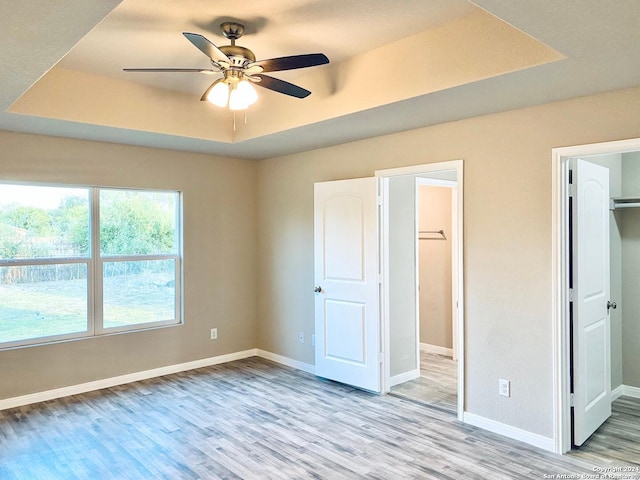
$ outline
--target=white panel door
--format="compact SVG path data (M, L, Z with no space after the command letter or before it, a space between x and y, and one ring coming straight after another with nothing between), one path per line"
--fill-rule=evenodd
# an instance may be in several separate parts
M377 178L363 178L350 180L316 183L314 194L314 222L315 276L315 372L319 376L378 393L381 389L378 253L378 225Z
M576 194L573 201L573 258L574 292L573 315L573 376L574 398L574 445L582 445L597 428L611 415L610 382L610 326L608 310L610 287L609 212L609 172L607 168L577 159L573 174L573 182L576 186Z

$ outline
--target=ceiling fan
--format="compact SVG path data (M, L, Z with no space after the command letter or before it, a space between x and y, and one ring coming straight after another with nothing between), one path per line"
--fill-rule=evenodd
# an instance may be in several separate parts
M310 91L289 82L263 74L263 73L305 68L329 63L329 59L322 53L296 55L256 61L254 53L247 48L235 44L244 33L244 25L234 22L223 22L220 27L223 36L230 40L231 44L218 47L202 35L195 33L182 33L190 42L210 59L212 68L124 68L128 72L179 72L212 74L222 73L223 77L218 79L210 85L201 97L201 101L207 100L220 107L228 106L232 110L244 110L258 99L252 83L267 89L297 98L304 98L311 94Z

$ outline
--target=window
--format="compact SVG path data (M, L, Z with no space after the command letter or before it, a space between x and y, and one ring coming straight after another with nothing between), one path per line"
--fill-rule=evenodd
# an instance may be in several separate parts
M179 192L114 189L90 187L33 186L0 184L0 348L55 341L180 323L181 250L180 196Z

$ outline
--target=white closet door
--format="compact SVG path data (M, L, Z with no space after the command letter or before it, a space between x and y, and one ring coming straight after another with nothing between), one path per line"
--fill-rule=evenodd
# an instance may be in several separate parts
M611 368L610 351L610 324L607 304L610 298L609 200L609 169L581 160L577 160L573 173L573 183L577 186L573 204L573 273L574 277L573 328L574 444L582 445L611 414L610 383Z

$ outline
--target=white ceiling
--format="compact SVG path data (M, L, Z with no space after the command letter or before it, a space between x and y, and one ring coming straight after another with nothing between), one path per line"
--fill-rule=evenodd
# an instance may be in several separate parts
M100 2L32 0L28 2L4 2L0 24L0 61L2 65L0 100L0 129L177 149L248 158L265 158L490 113L640 84L640 2L633 0L606 2L599 0L476 0L472 3L461 0L272 0L267 4L257 0L234 1L172 0L104 0ZM262 105L249 114L249 124L241 131L232 133L228 114L205 109L198 99L213 78L196 74L147 74L122 72L123 67L169 67L206 68L209 60L181 35L184 30L202 34L218 45L228 44L218 33L218 24L227 20L241 20L247 27L246 35L237 43L252 49L259 59L303 53L323 52L331 59L332 65L274 75L313 90L310 99L298 100L260 90ZM514 60L497 70L434 87L426 85L443 74L425 67L424 58L440 54L454 66L461 50L466 64L496 62L513 54ZM524 38L513 44L513 49L493 33L503 31L497 23L474 43L495 41L495 51L476 52L460 43L466 31L451 35L453 26L476 25L467 19L502 21ZM71 83L86 84L104 104L78 97L76 106L72 93L52 90L51 85ZM164 112L177 119L159 124L154 109L163 97L172 107ZM390 97L382 86L387 74L402 94ZM371 90L346 87L352 77ZM355 103L346 107L341 85ZM522 50L528 38L536 41L529 52ZM55 98L65 98L67 103L56 105ZM518 56L528 60L516 65ZM148 110L147 119L139 113Z

